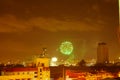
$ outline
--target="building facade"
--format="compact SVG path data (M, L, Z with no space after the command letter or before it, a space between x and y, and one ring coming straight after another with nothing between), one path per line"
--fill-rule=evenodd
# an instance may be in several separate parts
M31 66L27 67L25 67L19 68L21 67L13 68L8 68L3 70L2 72L2 76L0 76L0 80L50 80L50 75L49 62L49 58L36 58L34 62L34 65L30 67Z
M101 64L109 63L109 56L108 51L108 47L106 43L102 42L103 43L98 43L97 52L97 63L103 63Z

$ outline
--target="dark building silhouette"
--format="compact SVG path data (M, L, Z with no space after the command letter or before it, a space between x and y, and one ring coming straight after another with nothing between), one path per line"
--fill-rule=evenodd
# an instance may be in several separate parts
M106 43L102 42L103 43L98 43L97 52L97 63L103 63L101 64L109 63L109 56L108 51L108 47Z

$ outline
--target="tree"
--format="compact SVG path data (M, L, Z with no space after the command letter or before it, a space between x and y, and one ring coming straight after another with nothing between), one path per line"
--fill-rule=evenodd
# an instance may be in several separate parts
M78 61L78 66L79 66L83 67L86 66L86 63L84 59L82 59L79 63Z

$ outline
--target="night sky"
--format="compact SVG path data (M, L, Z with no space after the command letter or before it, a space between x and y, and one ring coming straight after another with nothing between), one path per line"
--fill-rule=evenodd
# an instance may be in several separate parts
M118 0L0 0L0 61L2 62L10 60L14 61L19 59L21 60L30 58L35 55L39 55L42 51L42 48L47 48L47 55L50 57L56 56L59 60L65 57L70 57L64 55L60 53L59 48L61 42L66 41L71 41L74 47L73 54L74 52L75 58L76 59L89 59L96 58L97 48L97 44L100 42L105 42L108 44L109 52L110 59L114 60L120 56L120 44L118 35L119 21L119 13Z

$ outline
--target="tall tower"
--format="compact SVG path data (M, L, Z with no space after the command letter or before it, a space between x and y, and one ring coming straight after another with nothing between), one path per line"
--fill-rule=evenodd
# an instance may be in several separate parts
M97 63L103 63L101 64L109 63L109 57L108 52L108 48L106 43L102 42L103 43L98 43L97 52Z
M46 54L46 50L48 49L44 48L43 47L43 52L41 53L39 58L36 58L34 62L36 66L38 69L38 74L37 72L38 76L38 79L36 80L50 80L50 68L49 70L50 59L45 56Z

